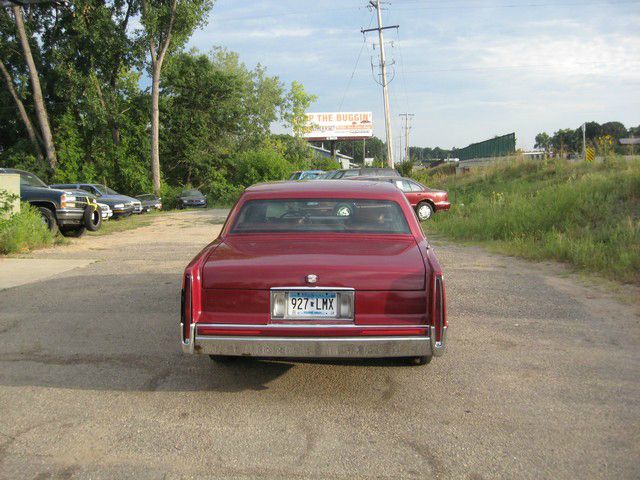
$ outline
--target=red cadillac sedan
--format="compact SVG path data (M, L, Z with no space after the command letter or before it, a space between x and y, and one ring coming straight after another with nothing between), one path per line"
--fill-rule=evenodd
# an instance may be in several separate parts
M447 327L446 301L442 270L406 198L400 190L390 183L331 180L319 182L286 182L254 185L246 190L231 211L219 237L201 251L186 268L183 279L181 318L181 343L183 351L190 354L209 354L213 360L227 360L231 357L342 358L405 358L412 364L425 364L444 351Z
M448 192L441 190L437 190L429 188L410 178L385 176L378 177L368 176L350 178L350 180L369 181L373 180L392 183L402 190L421 221L428 220L437 212L450 209L451 205L448 199Z

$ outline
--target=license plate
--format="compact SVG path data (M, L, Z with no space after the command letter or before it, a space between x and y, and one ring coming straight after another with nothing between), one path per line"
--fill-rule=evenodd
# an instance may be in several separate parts
M338 314L337 297L337 292L326 292L290 291L287 295L287 317L337 318Z

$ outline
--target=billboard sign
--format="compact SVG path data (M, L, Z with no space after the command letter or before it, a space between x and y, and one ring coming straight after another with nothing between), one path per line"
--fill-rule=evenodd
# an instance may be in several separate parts
M306 140L311 141L350 140L359 140L372 137L373 133L372 112L326 112L322 113L308 113L303 136Z

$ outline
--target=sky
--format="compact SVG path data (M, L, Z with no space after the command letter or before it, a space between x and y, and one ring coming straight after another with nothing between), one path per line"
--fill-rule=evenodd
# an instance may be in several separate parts
M576 128L586 121L622 121L627 127L640 125L640 0L395 0L384 4L383 24L400 26L398 30L386 30L385 46L393 80L389 83L394 142L399 151L402 132L400 113L414 113L409 143L413 146L459 147L515 131L518 148L533 149L535 134L545 131L551 134L561 128ZM189 45L203 51L219 45L239 53L242 61L250 68L259 62L288 85L293 80L303 83L307 91L319 97L309 111L373 111L375 135L385 139L382 89L378 83L379 50L376 32L364 37L360 30L378 23L366 0L244 0L217 0L205 27L194 33Z

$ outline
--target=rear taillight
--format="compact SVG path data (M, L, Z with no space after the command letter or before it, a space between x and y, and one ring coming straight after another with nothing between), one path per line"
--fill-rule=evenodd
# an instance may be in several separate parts
M430 332L431 336L431 341L432 351L434 355L441 355L445 349L447 326L446 303L446 297L442 273L437 273L434 277L432 291L433 295L432 306L432 319Z
M193 320L192 305L192 278L191 274L185 274L181 297L181 330L183 343L188 343L190 340L190 331Z

